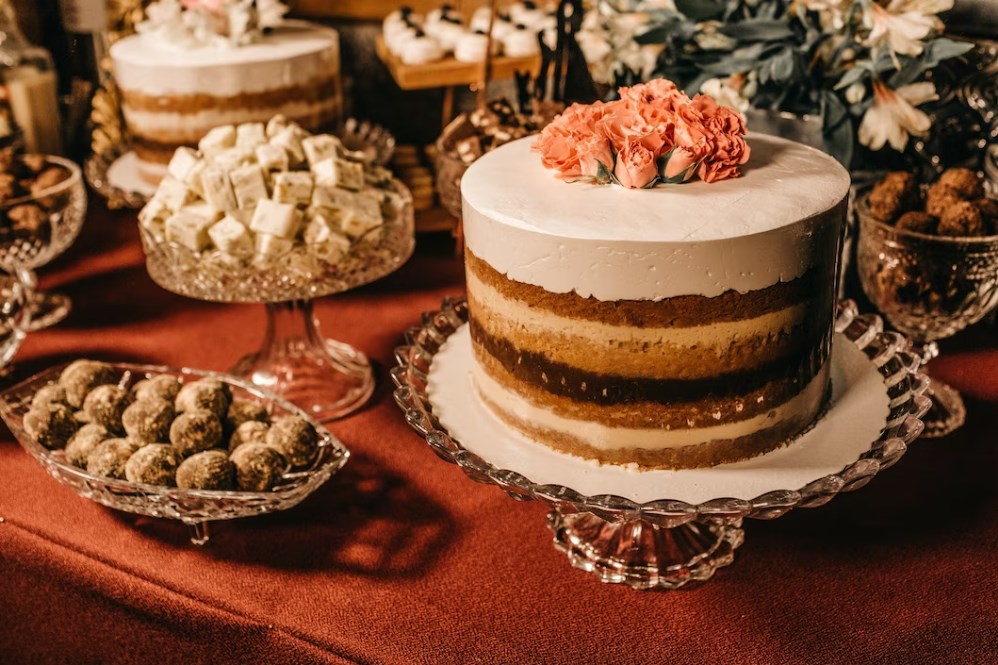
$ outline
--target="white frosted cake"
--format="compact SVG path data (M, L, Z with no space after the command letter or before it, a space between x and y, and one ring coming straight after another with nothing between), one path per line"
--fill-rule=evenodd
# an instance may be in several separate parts
M709 466L754 456L783 445L815 422L829 391L829 357L835 301L834 287L850 177L833 158L803 145L767 136L750 136L751 157L736 178L637 189L559 180L531 150L532 138L512 142L475 162L461 180L474 384L482 401L501 420L549 447L608 463L670 468Z
M163 176L167 162L179 146L196 146L198 139L217 126L263 121L280 113L310 130L330 129L341 117L340 59L338 34L332 29L300 21L284 21L242 44L225 38L201 39L180 28L165 25L160 17L153 28L118 41L111 49L115 78L120 91L124 118L139 160L142 177L155 183Z

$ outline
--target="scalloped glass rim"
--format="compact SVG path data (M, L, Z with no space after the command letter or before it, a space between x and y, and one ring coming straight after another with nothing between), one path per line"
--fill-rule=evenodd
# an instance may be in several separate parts
M0 210L5 210L20 205L34 202L44 198L57 196L81 184L83 179L81 169L76 163L64 158L53 155L44 154L47 163L67 169L70 174L68 178L39 192L8 200L0 204Z
M222 373L188 368L174 368L166 366L111 362L107 364L123 374L121 384L156 374L169 374L185 377L218 379L266 404L269 412L276 408L305 418L315 427L320 436L319 451L309 468L285 471L280 485L266 492L188 490L95 476L59 458L60 451L49 450L34 441L23 429L22 418L30 405L31 398L39 388L55 380L68 363L53 366L7 389L0 393L0 416L23 448L45 467L57 480L70 485L84 496L68 479L74 479L92 486L96 484L124 496L151 495L160 498L146 512L133 505L124 505L93 499L112 508L163 518L162 499L180 502L193 499L208 502L209 509L193 512L188 517L195 519L227 519L288 508L300 501L322 484L346 463L351 454L345 445L306 413L291 403L250 383ZM244 503L247 510L241 514L208 515L212 503ZM185 519L183 507L172 506L178 515L175 519ZM294 501L286 506L277 506L282 501ZM259 505L260 500L272 505Z
M865 485L879 471L896 463L923 429L921 418L932 404L927 396L928 378L918 371L919 357L911 352L908 340L897 332L884 332L882 319L876 315L860 315L854 301L839 302L834 329L858 346L875 365L882 376L890 398L890 411L883 433L860 458L836 474L817 479L799 489L770 492L750 500L719 498L696 505L668 498L640 504L616 495L585 496L570 488L558 485L539 485L517 472L498 468L467 450L449 435L434 416L426 391L427 374L434 355L450 334L467 321L467 307L464 298L445 298L441 310L422 314L422 325L408 329L405 344L395 350L397 365L390 374L396 386L394 397L410 426L421 434L439 457L458 466L475 482L496 484L516 500L542 500L564 512L590 512L607 520L640 518L661 526L673 527L699 519L729 524L746 517L769 519L777 517L795 507L813 507L824 504L841 491L851 491Z

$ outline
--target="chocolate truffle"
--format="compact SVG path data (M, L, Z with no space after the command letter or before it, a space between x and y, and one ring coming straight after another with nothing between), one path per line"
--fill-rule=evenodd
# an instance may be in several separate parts
M268 423L256 421L247 421L236 428L230 437L228 447L230 451L233 451L241 445L249 443L257 443L264 444L270 427Z
M219 420L223 419L226 415L230 400L230 395L227 388L222 382L212 379L202 379L182 386L175 400L175 407L178 412L184 412L198 410L207 410L214 414Z
M955 190L944 183L937 182L929 188L926 197L925 208L926 212L940 219L946 210L962 200L958 193Z
M70 439L65 448L65 454L68 461L75 466L86 469L88 457L98 444L112 437L106 428L97 424L86 424L77 431Z
M938 229L938 235L957 237L965 237L985 235L985 226L980 212L974 204L968 201L959 201L947 208L939 220Z
M129 458L139 447L138 443L122 438L115 438L106 440L96 445L88 456L86 469L91 475L121 479L125 479L125 467Z
M950 168L943 172L936 181L936 183L952 188L961 199L968 200L980 198L984 195L983 184L980 178L972 170L965 168Z
M932 234L936 233L938 223L938 219L927 213L919 211L909 211L900 216L896 224L896 228L926 234Z
M122 420L122 415L129 403L128 392L119 386L107 384L95 387L86 396L83 405L83 410L89 418L88 422L97 423L114 432L123 433Z
M118 380L114 371L109 365L91 360L78 360L67 366L60 375L59 383L66 391L67 402L73 407L80 408L87 394L96 386L108 384L117 384Z
M204 410L193 410L181 414L175 419L170 427L169 438L176 451L184 457L216 447L221 443L222 435L222 427L218 418L211 412Z
M267 434L266 444L277 448L293 466L303 466L309 464L314 457L317 450L319 438L315 428L306 420L299 416L290 415L280 417L275 420Z
M901 214L918 206L919 202L919 192L917 182L912 172L889 172L881 181L876 184L871 192L868 200L871 212L874 216L884 222L891 223Z
M147 398L138 400L127 407L123 413L122 420L125 431L129 437L137 441L149 443L164 442L169 440L170 428L175 416L175 412L172 401L154 398Z
M240 446L234 450L230 456L230 460L235 468L237 489L248 491L267 491L273 488L279 481L284 471L287 467L287 463L282 455L273 447L258 443L248 443Z
M153 443L141 447L130 456L126 463L124 472L126 479L132 482L169 486L175 486L175 476L180 460L172 446L168 444Z
M987 198L981 198L974 201L974 204L980 212L983 219L987 227L987 234L998 234L998 201Z
M229 490L233 488L234 480L234 468L225 451L217 450L210 450L196 454L183 461L177 469L176 476L177 486L183 489L221 490Z
M143 400L158 399L167 401L172 404L180 390L181 386L179 381L176 377L169 375L159 375L154 377L137 382L132 389L136 400Z
M53 383L43 387L37 391L33 397L31 405L32 408L42 405L53 403L58 403L69 404L66 400L66 391L61 385Z
M26 413L23 419L23 425L26 432L39 444L49 449L56 449L63 448L80 425L74 417L72 409L65 404L55 403L50 403L33 407Z
M256 401L240 399L236 399L229 405L225 419L225 426L230 431L236 430L239 426L246 422L254 421L267 422L269 417L266 407L262 404Z

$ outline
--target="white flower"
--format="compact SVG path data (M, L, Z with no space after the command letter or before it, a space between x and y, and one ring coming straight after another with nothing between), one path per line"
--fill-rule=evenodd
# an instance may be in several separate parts
M906 85L893 90L876 80L873 84L874 102L865 113L859 129L859 142L873 150L881 150L888 141L896 151L902 151L906 147L909 135L925 136L932 125L929 116L914 107L939 98L932 82L923 82Z
M864 21L871 30L866 42L870 46L887 46L892 54L915 56L923 51L923 42L931 33L942 30L943 24L934 14L950 9L954 0L892 0L886 7L872 2L866 11Z
M722 23L718 21L708 21L699 24L697 32L694 36L695 41L699 47L705 50L718 50L729 51L734 49L737 45L737 41L721 32Z
M846 88L844 95L847 101L851 104L855 105L862 101L866 95L866 85L858 81L853 83Z
M727 107L743 113L748 109L750 104L749 99L743 96L742 92L744 88L745 75L732 75L731 77L708 79L701 84L700 91L712 97L719 105Z
M801 0L803 5L807 10L817 12L819 16L819 22L825 32L839 32L844 28L847 12L853 4L853 0Z

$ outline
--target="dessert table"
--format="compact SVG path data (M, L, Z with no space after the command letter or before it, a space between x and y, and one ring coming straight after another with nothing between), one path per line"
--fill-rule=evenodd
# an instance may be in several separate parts
M420 237L416 256L396 274L365 288L315 302L324 331L363 350L376 364L379 385L369 406L329 427L354 453L346 467L297 508L283 513L215 524L208 546L195 547L181 524L110 511L55 482L4 430L0 439L0 663L924 663L986 663L998 658L998 451L994 436L998 398L998 331L981 325L945 342L932 371L967 397L967 426L945 439L916 441L896 466L877 476L869 486L812 510L798 510L776 521L749 521L750 544L737 552L735 563L698 587L669 592L644 592L602 583L570 566L542 527L545 505L514 502L493 487L468 482L458 467L441 462L404 421L392 398L387 372L403 331L448 295L461 293L463 272L448 238ZM59 325L28 336L4 385L78 356L224 370L258 344L264 313L259 307L195 301L165 292L147 276L133 212L108 212L97 202L75 247L45 270L42 286L70 294L75 310Z

